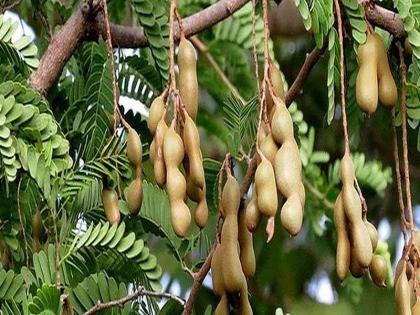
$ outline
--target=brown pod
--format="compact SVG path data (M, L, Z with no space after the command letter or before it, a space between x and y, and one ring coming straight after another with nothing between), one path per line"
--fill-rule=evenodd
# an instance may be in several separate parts
M198 203L196 208L195 211L195 217L194 215L196 225L201 229L205 227L207 223L208 219L208 207L207 202L205 196L205 194L203 194L203 199Z
M303 218L303 211L299 196L296 192L287 199L283 206L281 210L281 222L283 226L286 230L291 236L296 236L300 231L302 226Z
M115 190L112 189L104 188L102 194L102 198L104 210L106 216L109 223L112 224L118 224L120 221L120 214L118 200L118 196Z
M349 270L350 264L350 259L351 252L350 243L347 231L347 226L342 197L340 192L337 198L334 207L334 220L336 228L337 236L337 241L336 264L336 269L338 278L342 281L344 280Z
M354 252L354 256L352 256L352 260L356 260L361 267L366 268L370 265L373 253L372 247L372 243L370 239L368 230L362 219L362 210L360 198L354 186L343 185L342 189L342 193L344 208L347 220L349 221L350 232L351 236L351 242Z
M287 198L297 191L301 190L300 183L301 185L301 170L302 170L299 152L297 145L294 139L285 142L280 148L276 154L275 159L274 168L277 188L282 195ZM300 194L300 198L302 197Z
M153 166L154 162L154 161L156 157L156 143L154 138L150 144L149 149L149 157L152 164Z
M224 286L227 293L234 294L240 292L244 281L244 275L241 268L237 268L241 265L239 254L238 241L238 210L240 202L240 191L239 186L236 180L232 175L228 174L226 183L223 189L222 196L222 201L225 217L222 228L221 237L221 243L223 255L222 257Z
M128 209L131 215L137 215L139 212L141 207L143 194L142 187L142 180L141 176L137 176L130 184L127 191L127 203Z
M293 122L291 116L285 105L281 104L274 108L273 116L271 122L271 126L272 136L275 142L279 145L283 144L287 140L294 139Z
M239 214L239 223L238 240L240 247L240 259L242 267L243 272L246 278L251 278L255 275L256 264L253 243L252 233L248 229L246 225L246 216L243 210Z
M196 54L195 49L191 42L182 35L179 45L178 61L179 69L179 89L181 98L186 110L191 118L195 121L198 109L198 84L196 68Z
M243 315L252 315L253 313L249 300L248 295L248 289L246 281L244 281L244 284L241 290L239 300L238 314Z
M285 96L284 85L282 75L280 71L274 63L270 60L269 61L269 77L272 84L273 89L276 95L280 100L284 101ZM270 91L268 87L266 87L265 93L266 97L267 107L267 111L269 114L274 106L274 104L273 99L272 99Z
M42 217L39 208L37 208L37 209L33 215L32 218L32 238L38 240L39 242L40 238L41 240L43 227L42 224Z
M378 51L375 38L372 34L368 34L367 39L365 44L359 46L357 54L358 57L359 69L356 80L356 97L357 103L362 110L370 114L376 111L378 100L378 77L377 73L378 67Z
M198 203L199 202L203 199L203 190L195 185L193 181L192 181L188 171L187 170L185 176L186 174L187 193L188 197L193 201Z
M275 157L276 154L278 150L278 147L273 138L269 133L260 143L260 149L264 156L269 160L272 165L274 165Z
M261 219L261 214L259 210L258 210L256 193L255 192L255 186L254 188L252 197L247 206L245 210L246 224L247 227L250 232L255 232L258 226Z
M166 168L163 149L163 144L165 135L168 129L166 122L162 119L158 124L155 136L155 153L153 166L154 168L154 174L156 182L162 189L166 182Z
M420 315L420 300L417 300L413 307L412 308L412 315Z
M214 315L230 315L230 309L228 297L225 293L221 298L215 310L215 311Z
M395 284L395 299L397 311L397 315L411 315L410 291L411 291L409 283L406 274L406 263L403 263L402 271Z
M257 205L260 212L267 217L271 217L275 215L277 211L278 204L277 193L276 180L273 167L267 158L262 154L260 154L261 160L260 164L259 164L255 173L255 186L257 198Z
M377 286L385 288L386 286L385 282L387 277L387 265L384 257L379 255L374 255L372 259L371 263L369 267L369 272L371 277L373 281Z
M379 100L383 106L388 107L393 107L396 105L398 98L398 94L396 85L392 75L388 60L387 52L384 46L381 36L375 32L373 34L377 48L378 54L378 65L377 65L379 85L378 90Z
M355 177L355 172L354 165L352 161L351 156L347 153L345 153L341 161L340 166L340 177L343 184L344 185L354 185Z
M222 270L223 266L222 265L222 259L223 253L221 249L221 245L218 243L216 246L216 248L212 257L211 266L211 271L212 281L213 291L216 295L220 297L224 295L225 293L223 277Z
M372 245L372 251L375 252L378 242L378 234L376 229L374 225L368 221L366 221L368 220L364 221L367 228Z
M128 130L127 143L127 155L128 159L133 165L137 166L141 166L142 158L142 144L140 138L138 134L133 128L129 128Z
M162 117L164 111L164 107L165 107L163 95L160 95L154 99L150 107L148 121L147 119L147 124L151 134L154 136L156 131L157 126Z
M349 269L353 277L358 278L359 278L364 276L366 272L366 268L362 267L355 258L354 260L353 257L353 249L352 247L351 254L352 252L351 257L350 265Z
M185 116L185 121L183 133L183 138L186 154L187 152L189 163L189 172L191 179L197 187L203 188L205 184L205 179L204 170L200 148L200 139L198 130L193 120L192 120L187 113Z

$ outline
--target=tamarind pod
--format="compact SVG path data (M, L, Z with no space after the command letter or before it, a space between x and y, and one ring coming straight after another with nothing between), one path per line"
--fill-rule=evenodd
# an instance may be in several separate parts
M200 148L200 139L198 130L194 122L187 113L185 116L185 121L183 133L183 137L185 149L187 153L189 160L189 172L192 180L197 187L203 188L205 183L205 179L203 163Z
M244 283L240 292L238 312L238 314L243 315L252 315L253 313L252 308L249 301L248 294L248 287L245 279L244 278Z
M222 297L225 293L222 269L223 268L222 261L223 251L222 253L221 245L218 243L212 257L211 266L211 271L212 281L213 291L217 296Z
M372 245L372 251L375 252L377 246L378 240L378 234L376 229L374 225L368 221L364 221L364 222L367 228Z
M284 101L285 97L284 84L281 72L280 71L276 65L270 60L269 61L269 77L271 81L273 88L274 91L277 97L283 101ZM268 87L266 87L265 94L267 107L267 111L269 114L274 106L274 104L273 99L272 99L270 91Z
M354 252L352 259L357 260L361 267L365 268L369 266L373 255L372 245L367 228L362 219L362 211L361 202L358 194L353 185L349 186L347 185L343 185L342 192L343 201L345 214L350 226L351 241Z
M258 143L262 143L263 141L267 136L269 132L269 131L265 122L263 121L262 120L261 125L258 134L258 140L257 138Z
M414 262L416 259L416 253L414 247L411 247L409 253L409 257L412 262ZM416 230L414 234L415 238L414 239L415 244L418 246L420 246L420 230ZM413 240L413 236L411 236L409 242L410 244Z
M364 276L366 272L366 268L362 267L358 262L357 260L353 258L354 256L354 248L352 248L351 251L351 256L350 265L349 269L353 277L358 278L360 278Z
M344 280L349 270L350 264L350 258L351 252L350 243L347 232L347 228L346 219L344 211L344 207L341 192L337 198L334 207L334 221L336 229L337 235L337 241L336 264L336 269L338 278L342 281Z
M186 176L187 192L187 196L193 201L198 203L199 202L203 199L203 190L195 185L193 181L192 181L188 171L186 171Z
M340 165L340 177L343 184L344 185L354 185L354 182L356 178L355 176L355 172L354 165L352 161L351 156L346 152L341 160Z
M378 78L377 74L378 62L378 51L375 38L372 34L368 34L365 44L359 46L357 54L358 57L359 69L356 80L356 97L357 103L362 110L370 114L376 111L378 100Z
M183 201L179 200L175 200L170 203L171 213L171 224L175 233L179 237L185 237L188 233L191 221L191 214L189 209L187 205Z
M154 141L156 142L155 148L154 164L153 162L155 180L159 187L163 188L166 182L166 166L164 158L163 145L165 136L168 129L166 122L162 118L159 122L157 127Z
M255 186L257 198L257 202L258 210L264 215L270 217L275 215L277 211L278 203L277 195L276 180L273 167L266 157L262 154L260 154L261 160L260 164L259 164L255 173Z
M157 126L162 117L164 111L164 107L165 107L163 95L160 95L154 99L150 107L148 121L147 119L147 124L150 132L154 137L156 130Z
M302 208L303 210L305 206L306 197L305 188L302 182L300 182L298 190L299 197L301 202Z
M410 294L410 288L408 280L406 274L406 264L405 262L402 268L402 271L395 284L395 298L397 311L397 315L411 315Z
M239 207L240 201L240 188L237 181L236 180L231 174L228 174L227 179L222 192L222 207L225 215L238 213L237 212Z
M244 211L239 212L239 223L238 240L240 247L240 259L242 267L243 272L246 278L251 278L255 275L256 264L253 243L252 233L248 229L246 223L246 215Z
M398 262L396 266L396 268L394 276L394 284L396 283L403 270L404 266L406 263L406 262L403 257L401 257ZM410 268L405 268L406 275L408 279L411 279L412 277L412 272ZM420 279L419 277L418 279Z
M239 254L238 241L238 210L240 202L240 191L239 186L235 178L230 174L228 174L226 183L225 183L222 194L222 201L225 217L222 228L221 237L221 243L223 255L222 257L224 286L227 293L233 294L239 292L243 284L244 275L241 268L237 267L241 265Z
M198 107L198 84L196 68L196 54L195 49L191 42L184 37L182 37L179 44L178 62L179 70L179 89L181 98L186 110L191 118L195 121L197 113Z
M261 214L259 210L258 210L256 193L255 192L255 186L254 188L252 197L245 210L245 217L246 225L249 231L253 233L254 232L255 232L259 224L261 218Z
M230 315L230 308L228 298L226 294L224 294L221 298L215 310L215 311L214 315Z
M142 180L141 175L135 178L130 184L128 188L127 195L127 203L128 209L131 215L137 215L140 210L142 202L143 193L142 188Z
M396 85L391 72L388 60L387 52L384 46L381 36L375 32L373 34L378 53L378 76L379 84L378 88L379 100L383 106L388 107L393 107L396 105L398 98L398 94Z
M260 149L264 156L269 160L272 165L274 165L275 157L276 154L278 150L278 147L273 138L271 134L268 134L260 143Z
M387 265L385 260L383 256L377 255L373 255L371 263L369 266L369 272L372 279L375 284L380 287L386 287L385 280L386 282L387 272Z
M420 301L418 300L417 300L412 308L412 315L420 315Z
M153 166L154 162L154 161L156 157L156 143L154 138L150 144L149 149L149 157L152 164Z
M281 222L283 226L286 230L291 236L296 236L300 231L302 226L303 218L303 211L299 196L297 193L293 193L286 201L283 206L281 210Z
M180 136L178 135L173 127L170 127L166 132L163 140L163 154L165 163L167 167L172 166L178 167L181 163L184 157L185 152L184 149L184 145L182 140Z
M208 207L206 199L205 194L202 194L203 198L198 203L195 212L195 222L197 226L201 229L205 227L207 223L208 219Z
M275 176L278 191L285 197L287 198L300 189L301 177L301 163L300 159L299 150L296 143L294 139L285 142L280 148L276 154L274 166Z
M41 239L43 226L42 225L42 217L39 208L37 208L37 209L33 215L32 218L32 238L38 240L40 240Z
M272 136L275 142L279 145L283 144L287 140L294 138L293 123L291 116L285 105L281 104L282 105L275 106L273 110L273 115L271 121L271 126Z
M127 143L127 155L128 159L133 165L137 166L141 166L142 158L142 144L140 138L138 134L133 128L129 128L128 130Z
M120 214L118 202L118 196L115 190L112 189L104 188L102 194L102 200L105 214L107 219L110 224L118 224L120 221Z

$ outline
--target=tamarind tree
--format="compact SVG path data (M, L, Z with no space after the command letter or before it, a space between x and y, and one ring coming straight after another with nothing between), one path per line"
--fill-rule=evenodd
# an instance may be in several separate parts
M1 0L0 9L0 314L335 314L420 314L419 268L420 158L420 0L411 0L85 0Z

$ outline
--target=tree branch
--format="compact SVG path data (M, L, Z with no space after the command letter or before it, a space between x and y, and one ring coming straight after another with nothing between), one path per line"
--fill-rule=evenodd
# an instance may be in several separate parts
M53 37L46 51L42 57L38 69L32 73L30 80L31 86L45 96L50 88L56 81L60 75L63 68L81 42L87 39L96 39L100 34L104 36L106 31L103 14L99 13L93 18L88 14L84 13L82 8L79 8ZM214 4L184 19L183 24L185 36L189 37L211 27L229 16L246 4L248 0L220 0ZM143 29L135 27L128 27L112 24L110 24L110 28L113 46L125 48L136 48L146 46L147 42ZM179 27L176 23L175 32L175 39L179 39Z
M181 298L175 295L168 293L164 292L162 293L151 291L146 290L143 286L139 286L137 290L130 294L122 298L108 302L102 302L98 301L98 303L86 312L85 311L84 315L89 315L94 314L102 310L116 306L122 307L124 304L141 296L146 296L160 298L165 298L172 299L179 303L179 304L184 305L185 301Z
M392 35L398 39L405 37L405 33L404 26L402 19L394 12L390 10L384 8L377 5L372 1L367 1L363 3L365 10L365 15L369 22L382 28L386 30L392 34Z
M312 51L307 57L296 78L289 90L285 98L285 102L286 106L289 106L299 94L306 79L310 72L321 56L325 50L327 46L327 42L326 40L324 46L320 49L316 47Z

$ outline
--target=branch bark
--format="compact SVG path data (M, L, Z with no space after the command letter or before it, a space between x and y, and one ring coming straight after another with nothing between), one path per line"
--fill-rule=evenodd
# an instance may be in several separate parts
M369 22L382 28L386 30L392 34L392 35L398 39L405 37L405 33L404 26L402 19L396 13L392 11L379 6L374 3L369 1L363 3L365 10L365 15Z
M106 30L103 15L102 13L98 13L93 19L83 12L82 8L78 8L63 26L61 30L54 35L46 51L42 57L38 69L31 74L30 82L33 88L37 90L44 96L59 77L66 63L73 54L75 50L82 41L88 39L97 39L98 35L102 35L106 38L105 34ZM188 37L198 33L216 24L231 15L249 1L247 0L221 0L206 8L188 17L183 20L184 33ZM110 28L113 46L124 48L136 48L146 46L147 42L143 29L135 27L128 27L112 24L111 23ZM175 39L179 39L179 27L176 23L175 32Z
M86 312L85 311L84 315L91 315L96 313L102 310L116 306L122 306L128 302L133 300L141 296L145 296L161 298L165 298L172 299L179 303L179 304L184 305L184 300L177 296L172 294L163 292L164 293L155 292L146 290L143 286L139 286L137 290L130 294L122 298L108 302L102 302L98 301L98 303Z

